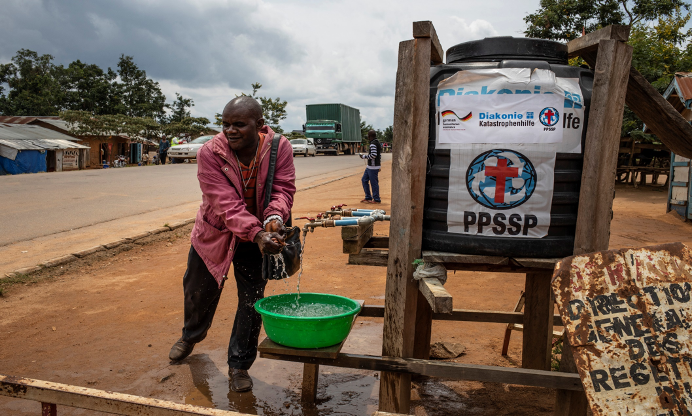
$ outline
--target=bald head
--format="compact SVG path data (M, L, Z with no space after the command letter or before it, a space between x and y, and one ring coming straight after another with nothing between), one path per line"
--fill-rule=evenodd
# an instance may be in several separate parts
M259 120L263 117L262 108L258 101L253 98L249 96L241 96L233 99L227 103L223 110L223 114L229 113L236 113L241 112L251 117L255 120Z

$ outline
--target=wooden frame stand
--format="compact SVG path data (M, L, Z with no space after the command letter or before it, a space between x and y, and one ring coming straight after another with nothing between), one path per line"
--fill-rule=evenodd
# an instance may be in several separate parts
M550 283L556 259L517 258L422 251L423 213L429 120L429 66L442 64L443 51L431 21L413 22L413 40L400 42L399 48L393 130L396 137L392 168L392 207L389 238L372 237L372 228L355 226L343 228L344 253L349 253L349 264L387 265L385 306L364 305L359 316L384 318L382 356L348 354L337 351L330 356L307 352L298 354L284 349L267 348L266 339L259 348L261 357L304 363L303 399L314 402L317 389L318 365L327 365L381 371L379 405L380 412L410 413L411 374L423 375L455 380L471 380L556 388L555 415L586 415L587 403L569 345L564 341L560 372L549 371L553 326L562 324L559 316L554 315ZM620 131L625 102L673 152L692 158L692 127L630 64L633 49L624 43L630 34L627 26L610 26L572 41L567 45L570 57L581 56L594 68L594 82L586 137L574 250L574 255L608 249ZM512 368L429 361L432 320L491 322L523 325L522 368ZM452 296L436 281L414 281L414 260L422 258L425 262L442 264L449 270L526 273L524 313L452 309Z

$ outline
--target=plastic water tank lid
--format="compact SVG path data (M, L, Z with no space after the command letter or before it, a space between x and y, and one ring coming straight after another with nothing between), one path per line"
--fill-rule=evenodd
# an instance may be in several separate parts
M566 64L568 59L568 50L566 44L550 40L530 38L520 38L508 36L490 37L458 44L448 49L446 54L448 63L461 62L471 60L478 61L484 58L489 60L504 59L515 59L521 57L529 59L541 59Z

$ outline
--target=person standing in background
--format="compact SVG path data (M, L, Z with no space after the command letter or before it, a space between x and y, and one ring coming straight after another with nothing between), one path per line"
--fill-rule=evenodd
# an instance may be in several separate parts
M161 165L165 165L167 157L167 153L170 147L170 143L168 141L166 137L164 137L159 146L159 158Z
M360 155L362 158L367 160L367 165L362 180L365 195L365 199L360 201L364 203L371 203L380 204L379 185L378 175L380 170L382 148L380 143L377 139L377 132L371 129L368 133L368 138L370 142L369 147L369 153ZM372 187L372 195L370 189Z

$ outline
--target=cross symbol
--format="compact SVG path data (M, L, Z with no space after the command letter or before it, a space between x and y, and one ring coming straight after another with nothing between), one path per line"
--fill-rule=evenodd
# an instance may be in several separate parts
M544 113L545 117L546 115L547 123L550 124L552 123L552 118L555 114L555 113L551 111L553 110L549 110Z
M507 167L507 159L497 159L497 166L485 166L485 173L486 177L495 177L496 184L495 191L495 195L494 199L495 203L505 203L504 199L506 183L506 178L510 178L519 177L518 167Z

